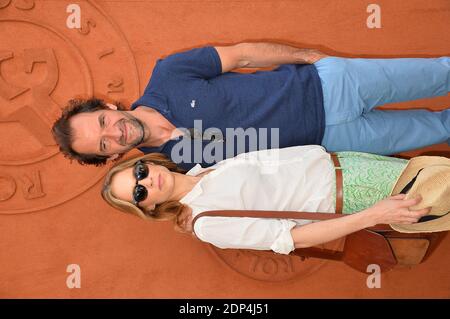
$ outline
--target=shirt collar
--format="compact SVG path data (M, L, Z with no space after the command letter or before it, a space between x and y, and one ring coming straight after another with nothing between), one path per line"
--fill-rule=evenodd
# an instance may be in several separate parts
M196 198L200 195L201 195L203 191L201 186L202 180L202 178L193 188L190 192L188 192L181 200L180 198L180 202L184 204L188 204L192 202ZM195 176L196 176L206 169L202 168L200 164L197 164L187 172L186 175Z
M170 153L171 148L169 148L165 153L164 149L168 146L170 146L169 144L173 143L175 144L180 141L180 139L184 136L177 136L176 138L170 139L162 144L162 145L154 147L138 147L139 150L145 154L152 153L163 153L169 155Z
M186 175L195 176L201 173L204 169L205 168L202 168L200 164L197 164L187 172Z

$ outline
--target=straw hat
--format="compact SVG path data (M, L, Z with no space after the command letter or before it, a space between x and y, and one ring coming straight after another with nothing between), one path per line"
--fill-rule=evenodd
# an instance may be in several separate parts
M405 233L431 232L446 231L450 231L450 158L431 156L421 156L411 159L399 177L393 188L391 195L395 195L401 193L404 188L409 185L407 192L406 198L415 198L419 193L422 197L420 204L410 207L415 210L428 207L432 207L429 215L442 216L435 219L411 224L392 224L390 225L394 230Z

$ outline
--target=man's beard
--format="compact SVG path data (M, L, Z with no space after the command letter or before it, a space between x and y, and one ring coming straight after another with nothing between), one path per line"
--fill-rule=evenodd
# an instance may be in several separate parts
M129 126L133 127L134 131L139 133L138 136L130 143L128 145L126 141L122 141L123 146L127 146L131 149L136 147L144 142L145 136L145 128L143 123L138 119L130 115L125 113L126 119L122 119L124 127L125 127L125 123L129 123Z

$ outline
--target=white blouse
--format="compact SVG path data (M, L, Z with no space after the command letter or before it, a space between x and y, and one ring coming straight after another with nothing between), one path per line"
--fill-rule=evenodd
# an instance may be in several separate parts
M192 208L193 217L202 212L209 210L285 210L335 213L333 194L335 186L335 170L331 157L322 146L310 145L257 151L240 154L234 158L226 159L208 168L203 168L198 164L186 174L195 176L208 169L214 169L200 180L189 193L179 201ZM195 224L195 232L198 238L221 248L233 248L263 250L272 250L277 253L288 254L295 249L290 231L293 227L314 222L310 220L237 217L215 217L205 216L198 219Z

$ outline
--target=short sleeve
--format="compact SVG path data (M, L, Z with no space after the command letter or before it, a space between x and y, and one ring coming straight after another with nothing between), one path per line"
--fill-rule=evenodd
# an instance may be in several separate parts
M208 216L198 219L194 226L197 237L201 240L212 244L220 248L250 249L261 250L272 250L277 253L282 254L288 254L295 249L294 243L290 231L297 224L293 221L288 219L273 219L259 218L237 217L211 217Z
M218 52L214 47L209 46L207 47L198 48L183 52L174 54L167 57L165 59L159 60L158 67L163 71L172 73L172 75L194 78L200 78L207 79L215 77L222 73L222 68L220 58Z
M219 141L213 141L194 139L184 137L177 140L169 141L166 152L174 163L183 168L191 168L198 163L202 165L202 167L209 167L221 161L226 155L226 143ZM212 154L209 157L203 154ZM216 151L221 153L216 155ZM210 150L205 151L206 147ZM201 152L197 152L197 150L201 150ZM203 156L198 156L199 153ZM236 143L234 147L236 148Z

